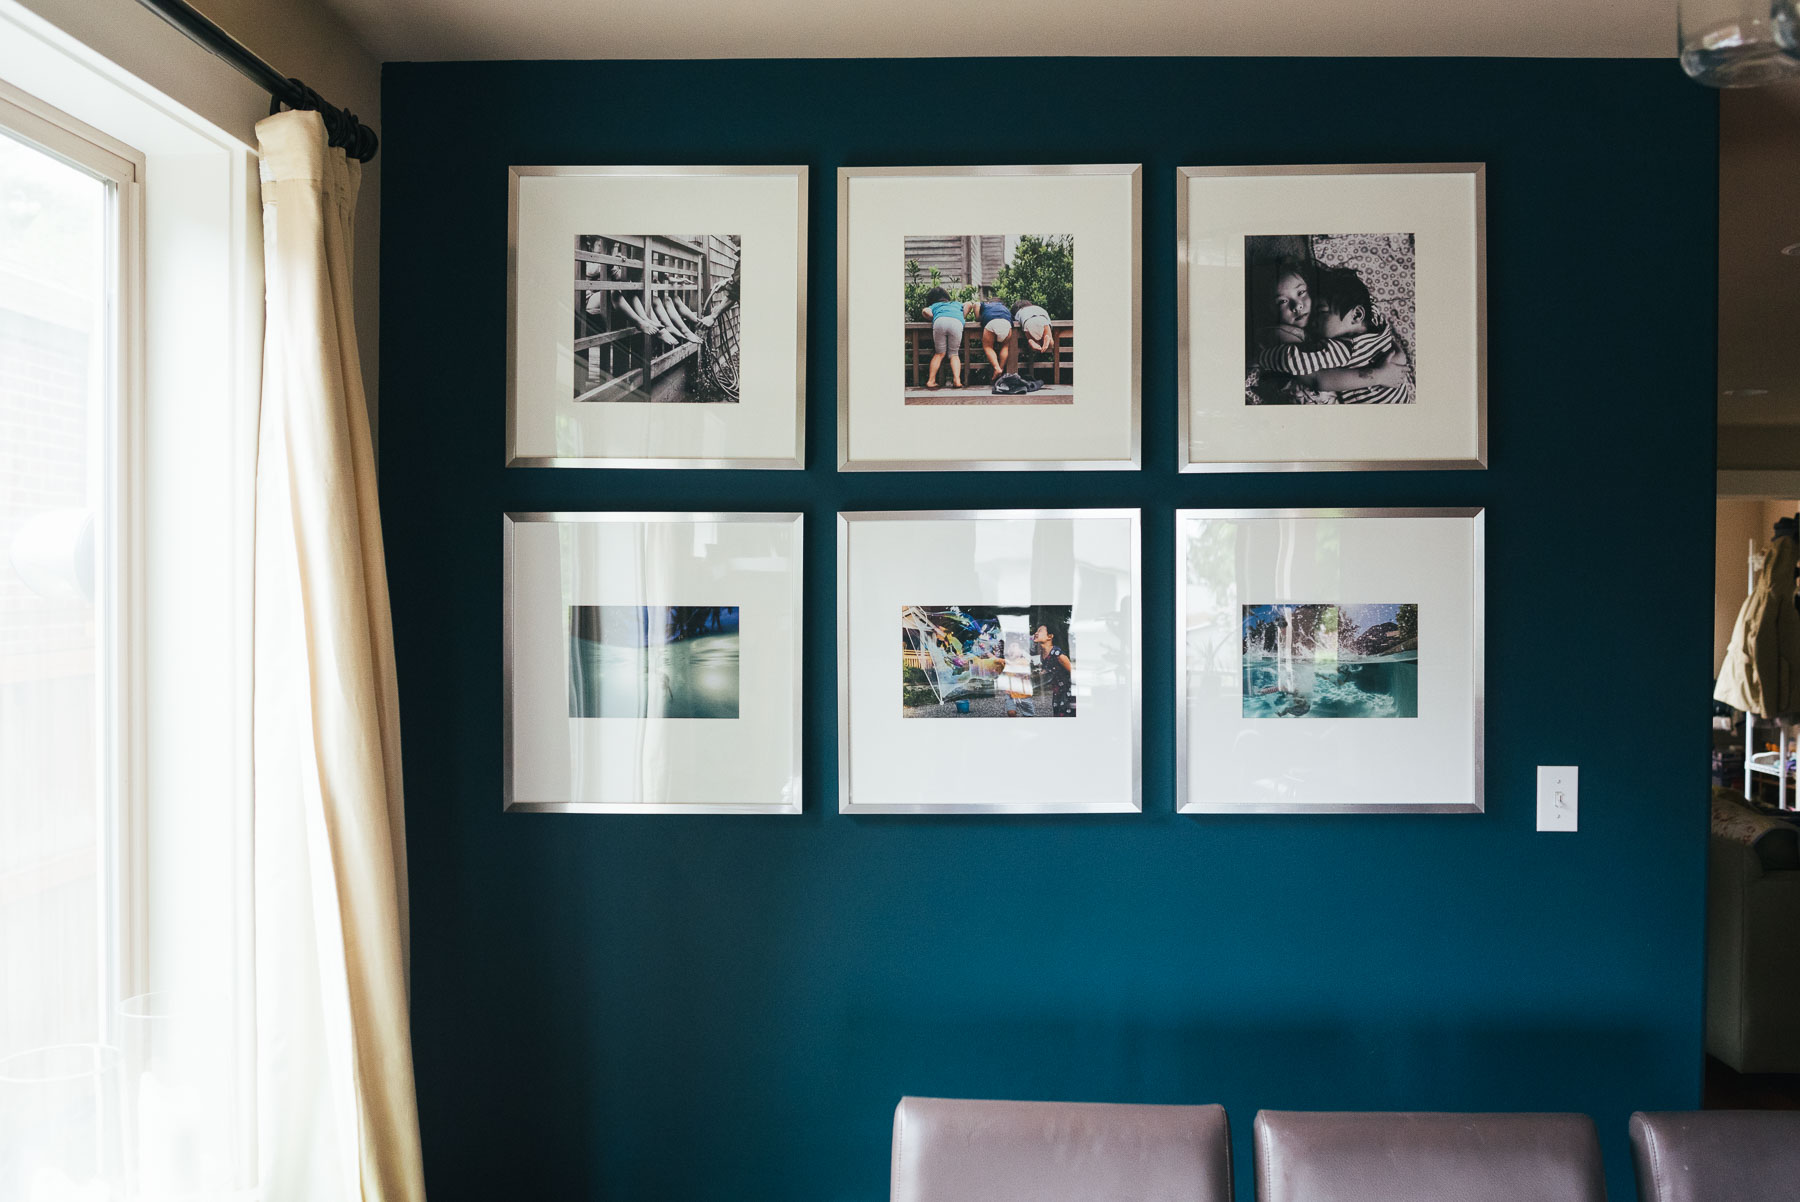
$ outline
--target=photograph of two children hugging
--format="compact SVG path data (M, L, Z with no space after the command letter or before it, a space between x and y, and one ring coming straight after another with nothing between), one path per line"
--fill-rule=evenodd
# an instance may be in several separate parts
M1328 404L1412 404L1415 400L1415 347L1414 234L1246 235L1246 405Z

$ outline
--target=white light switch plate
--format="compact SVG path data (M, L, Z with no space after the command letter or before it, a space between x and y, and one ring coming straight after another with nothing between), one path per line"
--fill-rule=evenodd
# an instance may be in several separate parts
M1578 768L1574 766L1538 766L1537 771L1537 830L1541 832L1577 832L1578 808Z

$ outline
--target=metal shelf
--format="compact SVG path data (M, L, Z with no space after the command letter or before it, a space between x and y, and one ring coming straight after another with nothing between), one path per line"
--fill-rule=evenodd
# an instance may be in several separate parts
M1787 729L1780 722L1775 723L1777 751L1753 753L1751 749L1755 746L1754 730L1757 720L1755 715L1746 713L1744 717L1745 725L1745 775L1744 794L1746 801L1752 797L1754 775L1759 775L1776 777L1778 787L1777 806L1780 811L1800 810L1800 772L1785 768L1786 761L1796 745L1789 738ZM1790 790L1790 782L1794 782L1796 786Z
M1747 757L1745 766L1747 770L1772 776L1780 775L1782 771L1776 764L1779 752L1765 752ZM1788 769L1785 774L1791 779L1796 779L1797 775L1795 769Z

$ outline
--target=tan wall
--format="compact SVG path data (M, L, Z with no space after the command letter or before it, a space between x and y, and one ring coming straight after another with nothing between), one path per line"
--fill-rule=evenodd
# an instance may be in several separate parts
M1800 425L1720 425L1718 432L1717 466L1722 470L1791 470L1800 467Z
M1782 517L1795 517L1800 511L1800 501L1780 499L1763 499L1761 512L1759 538L1765 541L1772 536L1774 523Z
M1716 502L1715 579L1715 637L1713 666L1716 671L1723 658L1735 619L1747 595L1748 573L1748 545L1753 540L1759 549L1769 542L1775 520L1783 516L1792 517L1800 510L1800 501L1756 498L1721 498Z
M353 110L367 123L378 129L380 80L380 62L358 43L349 26L318 0L191 0L195 7L283 73L302 79L335 105Z
M1723 659L1735 618L1747 594L1746 549L1749 540L1761 541L1762 500L1756 499L1721 499L1716 504L1714 635L1713 667L1715 676Z

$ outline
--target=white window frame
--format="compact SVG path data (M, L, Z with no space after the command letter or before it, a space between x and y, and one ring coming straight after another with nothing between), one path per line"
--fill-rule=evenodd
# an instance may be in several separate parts
M140 451L135 435L141 421L143 322L142 154L0 80L0 130L110 186L105 218L107 245L104 258L106 305L101 332L105 344L102 416L97 429L90 430L90 459L99 475L96 618L100 654L96 658L101 856L99 913L104 916L99 971L98 1041L116 1043L116 999L139 992L146 975L145 905L145 803L142 770L142 596Z
M135 315L120 329L121 520L120 614L129 616L119 763L133 810L121 821L118 903L127 910L110 1004L229 960L234 1058L232 1151L244 1180L257 1180L251 676L255 471L263 321L261 205L252 127L268 98L132 0L0 0L0 78L11 104L135 165L136 175L121 243L122 308ZM214 876L201 886L186 869L207 864Z

